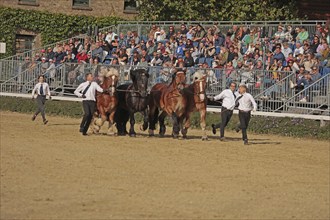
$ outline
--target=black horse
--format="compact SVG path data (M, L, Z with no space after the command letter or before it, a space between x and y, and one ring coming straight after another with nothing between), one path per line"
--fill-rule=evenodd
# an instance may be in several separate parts
M148 127L148 93L147 88L149 75L146 69L137 69L133 70L130 70L130 76L132 83L128 84L124 84L117 87L117 93L119 102L118 107L115 114L115 118L116 126L118 131L118 135L127 135L126 125L129 119L130 121L130 129L128 134L132 137L136 136L134 128L135 121L134 114L137 112L141 112L144 117L144 121L141 129L145 131Z

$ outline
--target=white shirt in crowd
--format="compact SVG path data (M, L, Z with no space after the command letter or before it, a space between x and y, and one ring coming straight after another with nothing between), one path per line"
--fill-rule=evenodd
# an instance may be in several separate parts
M294 55L293 53L294 57L298 56L298 54L303 54L304 52L304 51L303 47L299 47L301 48L296 48L294 51Z
M241 111L247 112L250 111L256 111L257 107L257 105L254 99L251 94L247 93L246 93L239 95L237 98L239 104L238 109ZM242 96L244 97L241 97Z
M41 95L40 92L41 85L42 85L43 91L43 95L47 95L50 96L50 94L51 96L49 87L48 83L44 82L42 83L38 82L40 83L37 83L32 91L32 96L33 98L35 94L40 95Z
M282 47L282 50L281 50L285 57L286 58L288 58L289 54L292 53L292 49L290 47L286 48Z
M222 99L222 106L229 110L234 110L235 106L235 102L236 98L239 94L236 91L235 95L233 91L229 89L226 89L221 92L221 93L214 97L214 100L218 100Z
M85 98L83 98L83 100L90 101L96 101L95 97L95 93L96 91L101 92L103 92L103 89L95 82L91 82L87 81L85 82L80 84L76 90L74 92L75 95L82 98L84 90L90 85L90 86L85 94Z

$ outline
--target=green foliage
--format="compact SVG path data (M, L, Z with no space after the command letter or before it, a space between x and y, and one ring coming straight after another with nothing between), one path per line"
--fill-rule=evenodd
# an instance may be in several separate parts
M80 102L58 101L47 101L46 104L46 115L67 116L77 118L81 117L83 112L81 103ZM32 99L7 97L1 96L0 99L0 110L3 111L9 111L25 113L31 113L35 112L36 108L36 101L30 100Z
M25 10L0 7L0 42L4 42L8 44L6 54L0 54L0 59L11 55L15 52L13 50L15 46L15 33L19 30L26 30L41 34L42 40L42 44L45 45L51 44L59 41L82 33L86 33L88 25L97 25L101 28L115 24L121 18L113 17L96 17L75 15L75 16L60 14L54 14L47 12L43 12L31 10Z
M249 131L252 132L262 134L273 134L285 136L307 138L330 140L330 122L321 128L319 121L300 119L267 117L253 116L250 122ZM82 117L83 110L80 102L56 101L46 101L46 115L63 116L78 118ZM0 111L9 111L27 113L34 113L36 108L36 103L32 100L20 98L6 97L0 96ZM210 130L211 124L220 122L220 115L216 114L208 113L206 123L209 130ZM199 113L194 113L191 118L191 127L194 128L200 129L199 120ZM239 121L237 115L233 115L231 120L226 129L229 130L234 130ZM137 124L142 122L142 116L138 112L135 116ZM171 126L170 120L167 116L166 125Z
M234 1L214 0L184 0L180 1L164 0L142 0L141 5L139 9L140 13L140 18L143 20L201 20L206 21L210 20L221 21L252 21L259 20L257 21L270 20L281 20L298 19L298 13L295 0L282 1L270 0L238 0Z

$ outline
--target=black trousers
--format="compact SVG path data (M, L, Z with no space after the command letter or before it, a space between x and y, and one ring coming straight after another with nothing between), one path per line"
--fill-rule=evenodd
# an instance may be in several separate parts
M225 128L229 122L233 114L233 111L231 110L226 109L228 108L222 107L221 110L221 123L215 125L216 128L220 128L220 138L225 136L224 135Z
M44 95L38 95L36 99L37 103L37 111L35 112L35 116L37 116L40 112L44 121L46 120L45 115L45 108L46 96Z
M96 106L96 102L94 101L89 100L85 100L81 103L83 104L84 115L82 121L80 125L80 129L82 130L82 133L87 133L89 127L95 111Z
M248 139L247 135L247 131L248 125L250 121L251 117L251 111L246 112L242 111L239 111L239 117L240 125L239 127L242 131L242 136L243 140L247 140Z

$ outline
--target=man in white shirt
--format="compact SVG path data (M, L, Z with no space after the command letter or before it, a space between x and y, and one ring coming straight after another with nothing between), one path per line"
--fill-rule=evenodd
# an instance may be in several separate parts
M256 111L257 109L257 105L254 99L251 94L247 93L246 90L247 88L245 84L241 84L239 87L239 94L240 94L236 99L236 103L238 104L239 116L240 125L239 126L236 130L238 133L241 128L242 130L242 137L245 145L248 145L247 129L251 116L251 111Z
M34 100L35 96L36 93L37 95L37 99L36 97L37 105L37 110L33 116L32 117L32 121L34 121L39 113L41 113L43 119L43 123L46 124L48 123L48 120L46 120L45 115L45 109L46 95L48 95L51 100L51 96L49 86L44 80L45 80L43 75L41 75L38 77L38 81L40 82L37 83L32 91L32 100Z
M223 141L225 140L224 135L224 131L232 116L235 105L236 95L238 95L239 94L235 94L236 87L236 83L232 82L229 89L227 89L223 90L220 94L210 99L213 100L221 100L222 98L221 117L221 123L216 124L212 124L212 130L213 134L216 134L216 129L220 127L220 140Z
M93 116L96 106L96 100L95 95L96 91L100 92L104 92L104 91L97 83L92 81L93 79L92 73L88 73L85 75L86 81L86 82L80 84L78 87L74 92L75 95L79 97L83 98L83 105L84 115L82 121L80 125L80 131L85 137L87 134L87 132Z

